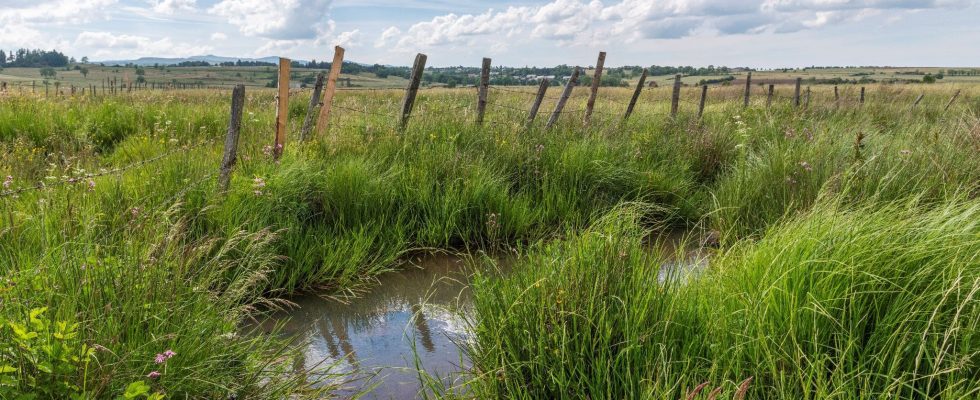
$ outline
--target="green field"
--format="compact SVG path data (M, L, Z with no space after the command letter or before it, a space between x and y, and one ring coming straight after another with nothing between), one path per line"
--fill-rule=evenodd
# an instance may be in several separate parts
M0 399L35 393L38 398L115 398L129 391L135 398L314 398L331 393L338 381L295 369L299 346L272 335L242 330L245 322L283 306L291 294L313 291L330 296L356 296L410 254L441 250L517 254L508 274L474 274L473 340L464 345L473 362L464 380L450 386L420 372L429 395L444 398L734 398L739 399L976 398L980 386L980 85L946 78L936 85L867 85L866 103L858 103L858 85L844 85L836 103L831 85L813 86L808 107L793 107L791 85L780 85L770 107L760 89L743 109L739 86L711 87L702 119L695 116L700 88L684 87L678 116L670 117L670 87L646 89L629 121L621 117L633 90L602 87L591 124L582 124L588 88L578 88L554 129L543 129L559 90L551 89L536 122L524 130L531 88L492 88L485 125L476 126L474 89L421 90L407 129L397 127L403 90L338 92L327 133L305 143L297 141L311 93L299 90L289 99L289 134L281 160L272 159L276 91L266 88L271 68L146 69L148 81L203 80L210 86L247 82L241 142L230 191L219 194L215 181L228 122L230 90L151 90L113 95L46 96L16 89L0 95L0 374ZM650 245L664 233L679 231L694 241L709 237L709 265L699 274L661 278L661 266L672 257ZM94 68L87 78L59 70L59 78L82 86L119 73ZM400 86L404 81L355 76L351 80L364 87ZM30 82L32 70L9 68L0 79Z

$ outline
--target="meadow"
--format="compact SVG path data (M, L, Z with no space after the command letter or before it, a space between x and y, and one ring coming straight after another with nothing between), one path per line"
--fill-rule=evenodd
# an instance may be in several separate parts
M319 386L294 368L296 344L242 330L243 322L287 305L290 294L313 291L334 297L357 296L408 255L432 250L518 252L508 274L474 274L474 339L464 348L474 363L465 380L449 386L430 379L427 395L454 398L971 398L980 394L980 217L980 87L971 84L868 85L866 103L858 104L856 86L841 86L841 102L834 102L831 86L814 86L808 107L793 107L790 86L779 86L771 107L758 95L743 109L740 87L712 87L703 118L695 116L698 88L683 88L680 114L669 117L670 88L645 89L631 118L621 118L632 90L601 88L592 123L584 126L581 111L589 89L578 87L556 128L542 128L557 94L552 89L535 124L524 129L531 88L492 88L485 125L475 125L475 89L430 89L421 91L407 130L397 125L400 89L339 92L327 134L307 142L297 140L311 93L297 89L289 102L289 136L282 159L273 160L274 90L247 88L239 158L229 192L218 192L215 181L228 122L230 90L139 91L112 96L47 96L13 92L0 96L0 322L0 398L36 393L40 398L271 398L329 396L333 384ZM677 231L716 247L704 273L662 280L659 269L672 255L650 250L662 233ZM956 89L959 100L944 109Z

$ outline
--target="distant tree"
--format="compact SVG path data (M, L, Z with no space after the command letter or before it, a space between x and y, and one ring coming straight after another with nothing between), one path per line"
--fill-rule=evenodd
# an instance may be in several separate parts
M81 63L86 64L90 63L89 62L89 58L87 56L83 56L81 59Z
M7 61L7 57L6 53L2 50L0 50L0 66L5 66Z
M928 74L924 76L922 80L923 83L931 84L936 82L936 78L933 76Z
M54 78L56 77L56 73L54 69L50 67L44 67L40 69L40 73L42 77L47 78Z
M79 72L84 76L82 77L87 77L88 72L89 74L89 69L86 67L81 67L80 69L79 67Z

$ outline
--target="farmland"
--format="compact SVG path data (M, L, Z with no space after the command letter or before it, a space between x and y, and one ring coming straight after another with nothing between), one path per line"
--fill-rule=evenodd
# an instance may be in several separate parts
M747 108L739 85L711 86L702 117L697 116L700 76L683 77L678 115L671 117L668 77L653 77L660 87L643 89L631 118L622 118L633 89L601 87L591 124L582 123L588 88L577 87L554 128L544 128L558 90L549 91L538 120L526 125L533 87L490 87L485 123L475 124L476 90L430 85L420 92L406 129L398 126L404 90L340 90L327 131L304 143L299 138L311 91L294 87L287 103L288 134L279 159L274 148L276 90L265 88L276 68L174 68L146 71L147 80L195 82L222 88L49 95L29 90L36 70L7 68L0 79L19 82L0 97L0 300L0 398L35 392L54 399L80 394L95 398L124 395L211 398L272 398L328 396L344 384L345 372L330 364L297 368L303 344L249 328L306 292L354 302L413 256L438 252L461 253L474 264L492 264L509 253L507 272L476 268L468 271L474 312L463 315L472 332L461 348L471 362L458 380L418 373L424 392L442 398L701 398L877 398L971 398L980 393L980 87L968 77L947 77L937 84L866 84L863 104L855 86L814 85L805 106L793 104L793 86L778 84L770 105L762 88L754 88ZM230 84L247 82L238 158L227 192L215 185L229 119ZM707 267L695 274L663 274L663 266L678 256L651 244L677 236L708 255ZM753 79L829 78L862 71L754 72ZM59 80L82 87L122 73L101 66L84 75L65 71ZM363 89L406 86L403 78L343 74ZM921 78L910 68L881 75Z

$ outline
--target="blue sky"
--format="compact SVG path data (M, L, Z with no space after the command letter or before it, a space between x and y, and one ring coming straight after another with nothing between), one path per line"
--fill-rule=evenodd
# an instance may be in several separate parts
M56 48L74 57L88 56L91 60L126 59L148 56L172 57L209 54L238 57L282 56L300 59L330 59L335 43L346 47L348 61L408 65L417 51L429 54L429 65L478 65L483 56L493 57L494 64L511 66L571 64L591 65L600 50L608 52L607 65L716 65L766 67L825 65L980 66L980 0L551 0L529 1L474 0L464 1L436 0L0 0L0 48Z

